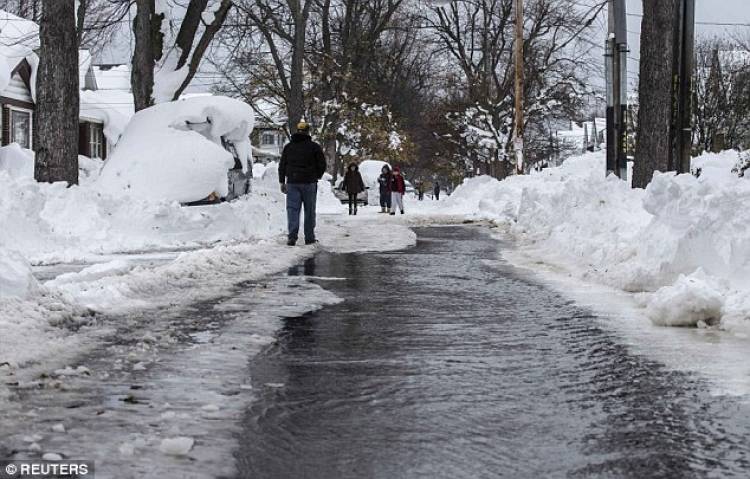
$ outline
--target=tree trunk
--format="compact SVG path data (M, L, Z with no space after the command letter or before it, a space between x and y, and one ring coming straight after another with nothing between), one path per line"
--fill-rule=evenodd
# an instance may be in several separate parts
M40 61L37 73L37 91L34 136L34 147L36 152L35 173L36 180L42 182L66 181L70 184L78 184L78 137L79 103L78 50L74 0L44 0L40 25Z
M641 34L639 104L637 143L633 177L633 187L645 188L651 180L655 171L668 171L671 152L670 137L670 128L672 117L672 80L673 58L675 35L674 28L676 0L644 1Z
M301 5L302 0L289 1L293 9L292 14L295 27L294 42L292 46L291 72L290 75L290 94L288 102L289 128L291 132L295 132L297 125L304 116L304 61L307 21L309 9ZM311 3L309 0L305 3Z
M161 23L163 15L156 15L155 8L155 0L136 0L137 9L133 27L133 32L135 40L131 71L131 87L134 98L134 104L136 112L154 105L153 91L154 87L154 72L156 60L161 59L163 48L163 40L161 32Z
M327 163L327 169L333 176L334 183L338 179L337 164L337 148L336 141L335 137L331 137L329 136L326 140L324 144L324 149L326 157Z

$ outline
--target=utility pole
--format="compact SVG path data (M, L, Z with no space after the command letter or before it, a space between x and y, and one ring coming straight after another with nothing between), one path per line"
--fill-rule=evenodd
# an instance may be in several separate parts
M676 7L674 28L675 34L673 72L673 116L670 137L672 148L672 158L670 162L670 170L680 173L690 173L693 122L692 107L695 32L695 0L679 0Z
M613 173L622 179L627 180L627 67L627 55L628 51L627 36L626 0L608 0L608 36L605 49L605 61L607 92L606 132L607 148L607 174Z
M523 43L523 29L524 23L523 4L523 0L515 0L515 38L514 45L515 67L515 119L514 138L513 142L516 161L516 170L517 174L523 174L524 170L524 153L523 124L524 120L523 105L524 62L523 55L524 50Z

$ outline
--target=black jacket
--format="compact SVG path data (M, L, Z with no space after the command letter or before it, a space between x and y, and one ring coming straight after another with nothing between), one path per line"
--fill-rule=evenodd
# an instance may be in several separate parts
M326 160L322 149L320 145L313 141L309 135L302 133L295 133L291 138L291 142L284 148L279 166L279 183L315 183L324 175L326 168Z
M358 194L366 189L361 175L356 165L354 165L354 170L352 170L350 165L346 172L342 185L342 189L348 193L354 195Z

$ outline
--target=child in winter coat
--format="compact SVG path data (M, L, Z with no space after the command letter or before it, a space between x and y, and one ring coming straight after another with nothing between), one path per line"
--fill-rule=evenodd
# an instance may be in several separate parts
M349 165L341 187L348 193L349 211L350 215L357 215L357 196L366 189L361 175L356 164L353 163Z
M402 215L404 211L403 197L405 193L405 180L401 173L400 167L394 167L391 182L391 199L392 205L390 215L395 215L397 209L400 209Z
M381 171L381 174L378 179L379 187L380 199L381 213L390 213L391 207L391 186L392 174L389 165L384 165Z

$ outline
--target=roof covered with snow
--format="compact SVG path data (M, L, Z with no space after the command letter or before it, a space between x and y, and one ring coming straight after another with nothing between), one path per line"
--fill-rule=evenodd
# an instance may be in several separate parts
M131 69L129 65L123 64L121 65L95 65L92 67L98 89L101 90L115 90L130 91L131 87L130 81Z
M38 57L34 52L39 46L39 28L36 23L16 16L0 9L0 90L4 90L10 81L13 70L26 58L32 68L32 76L35 76L36 68L38 64ZM32 87L32 97L35 96Z

